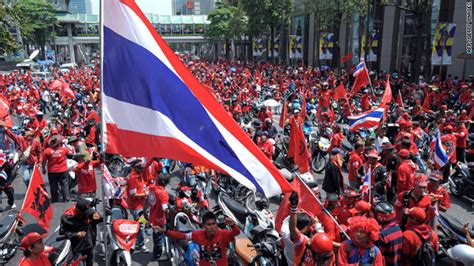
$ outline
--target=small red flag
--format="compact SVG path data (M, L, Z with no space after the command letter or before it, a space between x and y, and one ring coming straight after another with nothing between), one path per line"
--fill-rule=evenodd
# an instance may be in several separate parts
M341 98L345 98L346 96L346 91L342 82L341 82L339 86L335 89L335 92L333 97L336 101Z
M299 204L298 208L302 209L310 213L315 216L319 214L322 210L320 204L316 200L305 184L303 184L299 177L295 177L293 182L291 184L293 190L297 192L299 197ZM290 208L289 199L291 193L285 193L285 197L281 203L275 217L275 223L276 229L279 233L281 231L281 227L284 219L289 216L289 212Z
M303 93L302 108L301 112L301 116L304 122L305 119L307 114L306 105L306 98Z
M422 110L425 111L425 112L430 110L430 98L431 98L429 94L425 97L423 104L422 105Z
M348 54L343 57L342 56L341 63L342 64L343 64L352 58L353 54L352 56L352 53L350 53Z
M67 82L63 81L61 81L62 85L60 92L60 96L66 98L75 99L76 97L74 93Z
M379 107L385 107L392 99L392 92L389 81L388 79L386 82L386 87L384 93L382 97L382 99L379 105Z
M403 108L404 108L404 106L400 90L398 90L397 101L396 99L397 104Z
M19 213L24 212L28 213L36 218L41 226L47 231L51 220L53 215L53 211L50 199L45 186L40 172L37 166L35 164L33 171L30 181L23 204L22 208Z
M282 113L281 114L279 122L279 125L282 129L286 123L287 118L288 114L288 106L286 102L287 101L283 101Z
M302 126L300 126L296 128L297 131L294 138L295 143L294 144L294 161L298 166L299 169L301 173L305 173L309 171L309 167L310 153L309 153L304 134L302 128Z

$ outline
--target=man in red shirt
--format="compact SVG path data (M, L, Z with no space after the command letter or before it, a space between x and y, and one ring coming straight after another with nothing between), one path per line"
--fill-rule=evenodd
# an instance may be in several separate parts
M466 151L466 146L468 134L468 130L465 125L465 121L458 120L456 123L456 135L455 133L456 139L456 159L460 162L461 162L465 163Z
M18 145L21 152L20 162L21 166L21 173L23 173L23 180L26 186L28 186L31 175L31 172L35 164L41 164L42 160L42 148L39 139L34 137L34 132L30 129L26 131L24 136L17 135L7 128L5 126L4 121L0 121L0 126L5 130L8 137L9 137Z
M272 141L268 137L269 134L268 131L263 131L261 137L261 139L259 145L258 145L263 152L267 157L268 159L272 161L273 159L274 147Z
M46 174L46 169L48 173L48 178L50 187L51 201L54 202L58 202L59 198L59 190L61 190L63 201L66 202L69 196L68 181L67 179L68 175L68 168L66 158L70 151L67 147L62 147L62 136L56 135L50 139L49 143L49 147L44 151L43 156L42 169L43 175Z
M150 224L154 227L153 234L153 240L154 244L153 251L153 259L158 259L162 255L164 239L165 235L154 228L158 226L166 230L166 218L169 211L168 204L169 196L165 188L169 181L169 175L161 173L159 173L157 179L157 183L150 186L149 190L148 201L150 206L149 219Z
M445 147L446 153L449 159L448 163L443 167L443 182L447 182L449 176L451 171L451 165L456 163L456 148L457 138L455 134L453 134L453 127L450 125L446 125L443 129L446 134L441 137L441 141Z
M211 212L208 212L203 215L203 230L197 230L187 233L169 230L158 226L156 228L159 232L164 233L171 238L182 240L191 240L196 242L199 246L200 250L199 252L200 256L199 265L206 266L217 265L228 266L227 253L227 246L234 240L236 236L240 234L240 229L230 217L223 218L226 225L232 228L232 230L227 230L219 229L217 225L217 218L215 214Z
M410 226L403 233L402 256L402 265L407 266L415 264L414 260L417 250L422 247L423 242L428 241L432 246L435 252L437 252L439 248L438 240L438 236L436 232L428 225L424 224L427 218L427 214L423 208L414 207L407 210L408 218Z
M140 159L136 159L130 163L132 169L128 177L127 182L127 206L134 220L138 221L139 217L143 214L146 198L146 178L145 165ZM137 235L137 245L140 251L145 253L150 251L146 248L144 240L144 228L143 224L140 224L140 229Z
M427 191L428 179L425 175L419 175L421 176L416 176L415 185L413 189L399 193L397 199L395 203L395 207L397 212L397 219L400 223L400 227L404 230L407 226L407 210L413 207L419 207L424 209L427 213L431 213L431 208L432 202L430 196L427 195L428 189Z
M417 168L413 161L409 157L410 153L407 149L402 149L399 153L401 161L396 171L397 180L396 189L396 193L399 194L404 191L412 189L414 185L414 180Z
M42 240L46 235L41 235L36 232L32 232L24 236L21 242L21 248L24 253L24 257L20 261L19 266L50 266L51 264L45 252L45 248L44 244Z
M360 180L359 182L358 174L359 168L363 166L364 162L363 157L364 146L363 142L356 142L354 146L354 150L350 152L349 156L348 169L348 178L350 186L350 187L355 188L359 188Z
M80 154L82 158L82 162L81 162L74 167L74 170L78 184L78 194L79 196L83 194L88 195L92 197L95 197L97 187L95 173L94 168L100 165L100 160L91 160L91 155L85 151L84 153Z

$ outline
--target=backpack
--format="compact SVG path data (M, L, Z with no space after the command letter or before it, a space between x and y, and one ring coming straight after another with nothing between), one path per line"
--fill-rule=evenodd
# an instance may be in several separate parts
M429 237L426 241L417 231L414 231L418 237L419 237L422 242L422 244L420 248L416 251L415 256L413 261L413 265L426 266L431 266L435 265L436 252L435 251L431 243L432 236L432 232L431 231Z

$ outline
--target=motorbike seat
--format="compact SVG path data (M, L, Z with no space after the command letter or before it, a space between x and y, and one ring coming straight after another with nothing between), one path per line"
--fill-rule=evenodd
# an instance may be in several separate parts
M247 245L252 245L252 243L248 238L244 237L239 237L235 239L235 249L238 256L246 262L244 263L250 264L252 263L254 259L257 255L256 251L254 247L250 247Z
M225 194L222 194L222 200L224 203L240 222L245 223L246 218L250 213L241 203L233 199L229 196Z
M125 211L125 214L123 210L121 207L117 206L113 206L111 210L111 216L112 220L123 219L127 219L127 215Z
M0 238L3 238L7 233L16 219L16 213L9 213L8 215L3 218L0 222Z
M442 213L444 214L440 214L441 216L450 226L456 233L463 236L464 237L465 235L463 231L463 225L458 219L451 215L446 213ZM474 231L471 226L470 230L470 234L473 239L474 237Z

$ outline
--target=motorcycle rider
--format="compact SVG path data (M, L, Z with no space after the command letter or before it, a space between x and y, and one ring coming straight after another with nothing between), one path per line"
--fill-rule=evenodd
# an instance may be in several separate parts
M400 265L401 257L402 244L403 234L400 227L397 222L394 221L396 214L394 207L389 203L385 201L381 201L376 204L374 211L375 218L381 227L380 236L379 240L376 242L381 251L384 256L386 265L389 266L396 266Z
M227 247L235 238L241 232L239 228L231 218L225 216L224 221L226 225L232 228L231 230L220 229L217 225L217 216L212 212L207 212L202 216L204 230L196 230L186 233L165 229L159 226L155 226L157 230L162 233L165 233L168 237L180 240L191 240L197 243L200 249L200 258L199 265L206 266L217 265L221 265L225 266L228 265L227 254Z
M168 206L169 196L165 188L169 181L169 175L162 173L158 173L156 185L151 185L149 189L148 201L150 205L149 223L154 227L159 226L166 229L167 216L169 212ZM154 245L153 250L153 259L157 259L162 256L164 239L165 235L161 233L157 230L153 230L153 241Z
M86 199L80 199L77 203L68 208L61 217L60 228L59 233L66 236L71 242L71 250L82 255L86 255L85 262L87 266L93 266L93 259L94 255L93 250L95 246L97 233L97 224L101 223L103 220L99 213L94 210L90 205L90 201Z
M31 232L26 235L22 238L20 247L23 251L24 257L19 261L19 266L50 266L51 264L45 252L45 248L44 244L42 240L47 236L45 235L41 235L36 232Z

